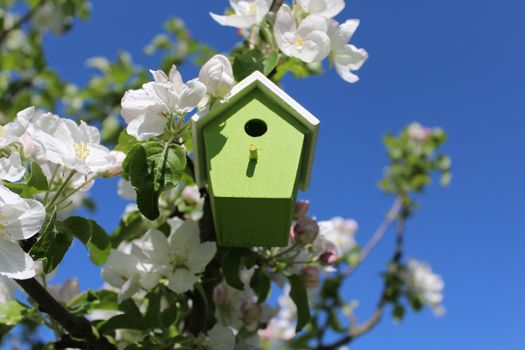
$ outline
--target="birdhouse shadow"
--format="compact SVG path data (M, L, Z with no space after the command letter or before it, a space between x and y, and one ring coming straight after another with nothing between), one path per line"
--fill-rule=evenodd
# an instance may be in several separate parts
M252 177L254 176L255 171L257 163L257 160L255 159L250 159L247 166L246 172L246 176L251 178Z

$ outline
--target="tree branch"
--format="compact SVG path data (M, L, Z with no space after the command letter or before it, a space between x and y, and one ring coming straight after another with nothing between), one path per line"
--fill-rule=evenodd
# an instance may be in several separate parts
M100 335L87 319L73 315L52 297L49 293L35 278L24 280L15 280L19 285L31 298L35 300L38 305L40 310L48 314L62 326L72 337L85 340L89 349L98 350L116 350L116 347L112 344L104 337Z
M355 339L370 331L378 324L382 317L388 300L387 282L385 281L383 289L375 310L368 320L362 324L352 328L351 329L349 334L330 344L326 345L319 345L316 350L334 350L350 343ZM403 206L404 198L400 195L396 201L396 203L399 199L400 206L397 210L397 223L396 242L394 254L390 261L389 267L391 271L398 271L403 254L404 237L406 214L406 208Z
M21 17L9 28L5 30L0 32L0 44L3 43L10 33L17 29L18 29L25 23L29 21L48 0L42 0L37 4Z
M398 216L401 209L402 204L403 200L401 196L398 196L392 205L392 206L381 224L375 232L372 237L367 243L361 251L360 256L356 265L348 267L348 269L342 272L342 277L347 277L354 273L357 268L361 265L371 252L378 244L382 239L384 235L392 223Z

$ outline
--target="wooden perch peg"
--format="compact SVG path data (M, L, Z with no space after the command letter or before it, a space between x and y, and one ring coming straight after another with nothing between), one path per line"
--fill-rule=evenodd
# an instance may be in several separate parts
M250 160L255 160L255 162L258 158L258 153L256 145L250 144L249 149L249 154Z

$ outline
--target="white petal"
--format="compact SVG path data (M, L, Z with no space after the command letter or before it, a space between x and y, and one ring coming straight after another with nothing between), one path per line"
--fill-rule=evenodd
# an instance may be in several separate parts
M334 28L334 24L336 29L331 35L332 47L336 52L347 44L357 29L359 25L360 21L357 19L351 19L346 21L342 25L337 25L337 22L332 21L330 27Z
M296 23L290 8L286 5L282 5L278 12L277 11L274 27L274 33L276 41L280 49L287 54L285 50L288 48L289 44L290 36L295 37L296 31L297 30Z
M168 240L171 247L178 253L182 255L186 255L190 251L197 248L200 244L199 230L196 222L190 221L185 221L178 229L169 236Z
M20 180L23 176L25 172L25 167L22 165L21 160L19 153L12 153L9 158L0 158L0 180L5 180L13 182Z
M150 70L150 74L151 73L153 77L155 82L160 83L166 83L169 81L167 76L162 70L158 70L154 71L155 70Z
M197 79L193 79L187 83L187 88L183 90L183 91L180 97L180 100L177 112L182 113L187 113L194 109L200 102L206 94L206 86L201 82Z
M235 348L235 336L232 330L228 327L218 324L217 324L208 332L209 338L209 342L208 340L207 348L211 350L230 350Z
M81 121L79 126L77 127L81 130L82 135L80 139L83 143L89 144L90 143L95 144L99 144L101 139L99 129L93 126L90 126L83 121Z
M30 256L15 242L3 239L0 239L0 275L15 279L27 279L35 277L35 272L33 268L34 262Z
M318 31L327 32L327 23L326 19L320 16L311 15L302 20L296 32L303 37L305 37L312 32Z
M273 2L273 0L256 0L256 9L257 23L260 23L264 18L269 11Z
M193 249L188 252L187 260L187 264L190 271L197 274L203 272L207 266L216 254L217 250L216 244L213 242L205 242L200 244L196 249Z
M155 262L162 264L169 264L170 247L167 239L163 232L153 229L151 229L146 232L144 239L143 246L143 253L150 259Z
M41 203L35 200L27 199L23 199L19 206L11 205L2 207L2 215L6 218L5 229L9 238L15 240L21 240L30 238L40 231L44 222L46 215L44 207Z
M134 275L128 280L123 284L118 294L118 303L120 303L127 299L131 297L140 289L140 285L139 280L140 276L137 274L135 275Z
M218 23L223 26L229 26L237 28L248 28L257 23L257 15L251 15L247 16L239 15L223 16L211 13L210 12L210 16Z
M335 16L343 10L345 6L344 0L299 0L300 7L303 7L305 11L311 14L315 14L330 18Z
M16 290L16 286L15 282L10 279L6 278L7 277L0 276L0 305L9 301L13 299L14 298L14 294Z
M175 87L177 91L181 91L184 87L185 85L182 79L181 75L176 66L177 65L173 65L170 69L169 76L169 82L171 82Z
M320 31L316 31L309 34L305 37L305 44L304 46L308 47L310 46L316 53L313 57L311 62L315 62L320 62L327 57L330 51L330 41L328 35ZM305 60L305 62L310 62L310 61Z
M352 70L356 70L360 69L368 57L368 53L363 49L358 49L352 45L345 45L344 49L340 51L337 55L334 56L334 60L335 64L343 66L348 66Z
M199 278L185 268L180 268L175 271L173 275L169 277L169 283L168 288L169 288L176 293L183 293L191 289L195 283L199 281Z
M122 109L121 113L126 122L129 123L136 118L147 115L154 115L169 111L168 110L161 100L151 93L151 85L152 83L143 84L143 89L127 91L122 99L121 103Z
M161 135L164 131L165 127L167 123L167 119L160 115L152 114L150 115L143 115L133 120L128 124L127 131L129 135L134 136L137 140L142 141L146 140L153 137Z

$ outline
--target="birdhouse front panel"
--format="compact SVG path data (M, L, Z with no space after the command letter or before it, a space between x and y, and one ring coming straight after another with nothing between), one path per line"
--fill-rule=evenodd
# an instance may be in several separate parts
M204 126L203 134L208 173L208 181L218 240L223 245L248 246L266 246L287 245L288 236L297 187L298 172L301 165L306 128L295 118L259 89L255 88Z

